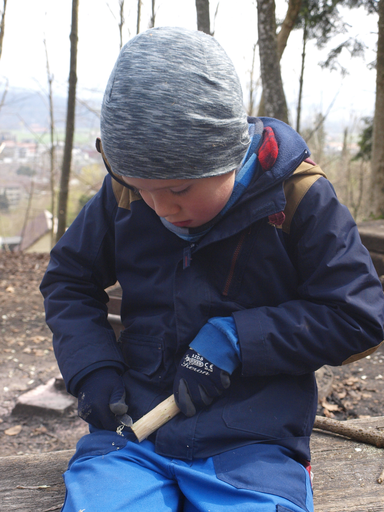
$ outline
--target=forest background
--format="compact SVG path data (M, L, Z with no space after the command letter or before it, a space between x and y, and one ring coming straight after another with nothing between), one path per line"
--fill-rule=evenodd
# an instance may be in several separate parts
M279 0L239 0L235 3L228 0L71 0L53 1L1 0L0 55L0 143L4 149L10 139L16 145L29 145L22 157L10 158L0 151L0 238L21 233L28 220L47 210L60 217L60 196L64 188L65 211L64 222L68 226L84 204L100 187L105 171L93 144L98 134L100 104L105 86L121 46L137 33L151 26L171 25L207 31L216 37L234 62L243 86L245 106L249 114L257 115L263 105L265 85L272 76L273 61L278 55L279 34L290 23L288 40L277 70L281 77L286 109L286 119L275 109L279 99L265 104L266 114L287 120L307 141L314 160L320 164L335 187L341 201L348 206L357 221L380 217L382 212L372 211L372 192L376 190L372 176L372 135L378 84L384 85L376 67L380 13L384 0ZM7 185L18 181L24 190L21 199L14 207L5 200ZM264 37L265 27L274 32L272 42ZM70 114L71 78L73 102L72 135ZM380 156L379 171L384 175L384 164ZM267 70L263 69L263 57L268 59Z

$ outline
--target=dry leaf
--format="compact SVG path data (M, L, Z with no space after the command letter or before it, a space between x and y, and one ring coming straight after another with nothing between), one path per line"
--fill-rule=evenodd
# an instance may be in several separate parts
M321 403L322 407L328 411L339 411L340 409L338 405L329 403L325 400L324 399Z
M32 340L35 344L39 344L40 343L46 339L44 336L36 336L32 338Z
M43 426L39 426L41 427L36 427L30 435L33 436L44 434L48 433L47 432L47 428Z
M45 354L44 350L38 349L33 349L33 352L35 356L39 357L43 357Z
M22 425L18 425L11 427L3 432L7 435L9 436L13 436L17 435L21 432L22 428Z
M343 383L348 386L352 386L361 380L355 377L349 377L348 379L344 380L344 382Z

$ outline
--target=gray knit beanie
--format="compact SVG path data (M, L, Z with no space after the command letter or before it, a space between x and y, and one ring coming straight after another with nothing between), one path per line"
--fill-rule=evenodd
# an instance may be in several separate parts
M214 38L201 32L179 28L161 27L148 30L131 39L122 49L110 77L104 96L101 112L101 137L104 153L114 173L128 177L166 179L179 179L208 177L227 173L239 166L246 152L249 142L247 117L243 106L241 85L233 65L228 56Z

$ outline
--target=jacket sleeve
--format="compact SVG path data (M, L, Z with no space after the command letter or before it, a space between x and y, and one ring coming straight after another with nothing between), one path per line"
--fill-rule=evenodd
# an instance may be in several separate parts
M107 177L101 189L86 205L51 252L51 259L40 287L44 300L47 323L53 333L53 344L56 357L68 390L75 395L75 383L89 372L102 366L114 366L122 370L124 366L123 359L118 348L113 330L107 319L107 306L108 296L104 289L116 283L114 248L114 219L117 207L109 177Z
M298 298L275 307L262 307L240 311L233 314L238 333L241 352L243 376L272 375L280 373L302 374L314 371L325 364L336 366L364 357L374 351L383 340L384 298L382 287L367 250L362 244L356 225L347 208L339 202L331 184L325 178L320 178L310 188L301 201L292 219L290 233L287 237L288 249L299 276Z

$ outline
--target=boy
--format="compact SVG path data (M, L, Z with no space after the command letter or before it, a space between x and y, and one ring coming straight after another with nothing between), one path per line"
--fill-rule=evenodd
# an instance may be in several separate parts
M57 359L69 392L79 398L79 415L90 424L90 434L80 440L65 476L67 494L63 511L222 511L309 512L313 510L309 465L309 441L318 403L314 371L324 365L340 365L372 353L383 339L384 300L381 285L347 208L340 204L324 174L310 159L306 143L286 124L272 119L247 118L243 109L241 88L232 64L215 39L202 33L176 28L157 28L134 37L122 50L106 87L101 114L101 139L96 142L109 173L97 195L88 203L54 249L41 286ZM119 435L121 423L135 421L173 393L181 412L140 444L128 427ZM124 328L117 343L107 317L105 289L118 281L123 289L121 316Z

